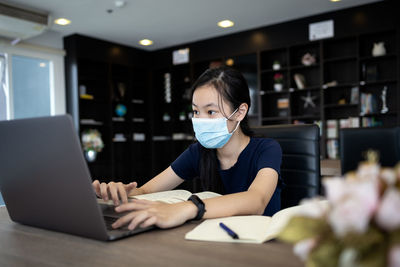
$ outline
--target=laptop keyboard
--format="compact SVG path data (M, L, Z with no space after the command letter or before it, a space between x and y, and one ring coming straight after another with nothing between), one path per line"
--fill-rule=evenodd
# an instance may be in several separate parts
M128 225L115 229L112 227L112 224L119 219L119 218L107 216L103 216L106 226L106 229L110 231L113 230L118 230L116 229L123 230L129 230L127 226Z

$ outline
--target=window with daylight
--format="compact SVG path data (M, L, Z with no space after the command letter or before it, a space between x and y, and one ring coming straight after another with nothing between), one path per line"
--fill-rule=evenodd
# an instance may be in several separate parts
M36 117L48 116L60 114L64 114L66 109L65 104L64 63L64 51L27 44L10 45L5 42L0 40L0 120L5 120Z

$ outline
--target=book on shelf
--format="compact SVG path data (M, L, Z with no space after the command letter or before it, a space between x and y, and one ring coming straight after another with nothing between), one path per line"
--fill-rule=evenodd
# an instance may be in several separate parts
M133 141L144 141L146 140L146 136L145 133L133 133L132 136Z
M362 126L365 127L373 127L382 126L383 124L383 122L379 120L378 120L374 117L363 117L362 120Z
M289 98L278 98L277 101L278 116L282 117L284 116L288 116L289 100Z
M86 125L103 125L103 122L97 121L93 119L80 119L80 123Z
M338 139L329 139L331 140L327 140L327 155L329 159L337 159L339 154L339 148Z
M115 133L113 139L112 138L113 142L126 142L127 140L124 134L122 133Z
M338 138L338 121L333 119L326 121L327 129L327 138Z
M281 210L272 216L251 215L245 216L235 216L212 219L207 219L185 235L185 239L201 241L227 242L244 243L263 243L272 239L276 238L293 216L304 214L307 210L315 208L314 204L308 204L306 203ZM238 239L234 239L223 230L219 225L221 222L227 226L238 235ZM320 200L319 205L323 206L320 208L325 208L329 203L325 200Z
M277 108L280 109L287 109L289 106L289 99L287 98L281 98L277 99Z
M80 94L80 97L81 99L92 100L94 99L94 96L93 95L85 94Z
M360 127L360 121L358 117L351 117L344 119L340 119L339 122L340 128L356 128Z
M350 103L353 104L358 104L359 100L359 87L357 86L351 88Z

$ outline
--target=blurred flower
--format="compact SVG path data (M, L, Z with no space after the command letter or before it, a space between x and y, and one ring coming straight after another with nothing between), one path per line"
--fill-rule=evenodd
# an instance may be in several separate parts
M389 168L385 168L381 171L380 175L383 181L388 185L394 185L396 182L396 174L394 170Z
M325 201L320 198L314 198L312 199L305 199L300 202L300 205L303 205L305 208L301 210L301 213L297 215L299 215L312 218L320 218L324 216L327 212L329 207L327 201Z
M378 204L378 192L375 182L367 181L359 181L352 179L335 178L327 179L323 181L328 199L332 205L332 210L328 217L328 220L337 236L343 236L350 232L355 231L359 233L364 233L368 226L370 219Z
M316 204L322 200L304 200L302 204L307 203L312 208L291 218L286 226L281 232L277 238L294 244L294 253L306 262L306 266L400 266L400 163L394 169L388 168L383 168L374 160L361 163L356 171L348 173L343 177L336 177L323 180L327 200L327 204L321 210ZM369 154L369 159L378 158L373 154Z
M306 239L299 242L294 245L293 251L301 260L306 261L307 258L309 253L316 243L316 240L313 238L309 238L311 239Z
M283 75L280 73L275 73L274 77L273 78L276 84L277 83L282 83L283 81Z
M400 265L400 245L396 245L390 249L388 263L388 267L399 267Z
M400 228L400 194L399 190L392 188L388 188L385 192L376 215L376 221L384 230L391 231Z

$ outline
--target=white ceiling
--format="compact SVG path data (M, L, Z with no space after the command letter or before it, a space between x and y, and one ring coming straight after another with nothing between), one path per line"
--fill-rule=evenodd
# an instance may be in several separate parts
M6 2L32 8L47 12L54 18L63 17L70 19L72 24L62 27L54 24L50 30L57 32L64 36L77 33L148 50L153 50L210 38L304 17L378 1L382 0L343 0L339 2L331 2L327 0L184 0L126 0L125 8L117 8L114 4L115 0L2 0ZM217 22L224 19L234 20L235 24L233 28L224 29L217 27ZM148 47L139 46L138 41L144 38L152 39L154 44ZM112 9L113 13L108 13L107 9Z

